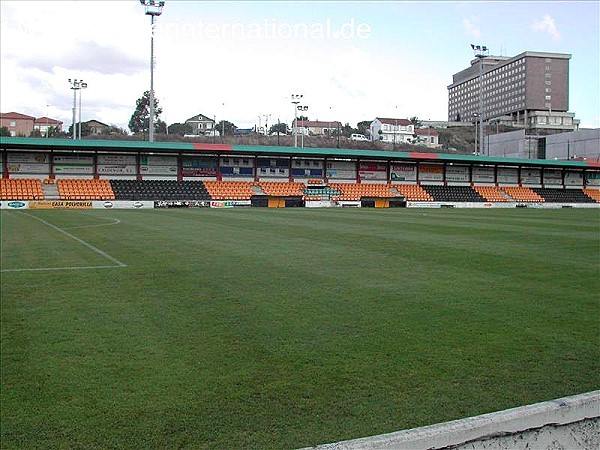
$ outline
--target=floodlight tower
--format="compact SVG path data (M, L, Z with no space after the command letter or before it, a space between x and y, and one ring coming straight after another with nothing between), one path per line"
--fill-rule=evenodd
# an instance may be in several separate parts
M160 16L165 3L163 0L158 1L154 0L140 0L140 3L145 6L145 14L151 16L151 46L150 69L150 83L149 106L149 112L150 116L149 121L149 141L154 142L154 95L153 82L154 60L154 41L155 17Z
M483 95L482 91L483 83L483 59L489 55L489 50L486 46L471 44L471 47L474 52L475 56L479 59L479 69L478 86L479 92L479 145L478 154L483 156L483 144L484 138L483 121L484 117L483 108Z
M303 94L292 94L291 97L291 102L294 106L294 116L293 131L292 129L294 136L294 147L297 147L297 113L298 105L300 102L300 100L303 96Z
M73 91L73 97L72 120L72 138L73 140L77 139L76 113L77 109L77 91L81 89L87 88L87 84L82 80L72 79L68 79L68 80ZM80 98L80 108L79 119L81 123L81 96ZM79 138L81 138L81 133L79 133Z

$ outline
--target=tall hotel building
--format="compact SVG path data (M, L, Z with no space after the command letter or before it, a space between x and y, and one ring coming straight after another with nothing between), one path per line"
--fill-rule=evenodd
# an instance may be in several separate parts
M568 113L569 101L569 66L570 54L543 53L528 51L513 57L493 56L479 56L471 61L471 66L453 75L453 83L448 86L448 121L475 122L480 110L480 94L482 98L483 120L487 122L498 122L515 127L520 127L532 130L554 132L571 131L577 128L577 122L574 118L574 113Z

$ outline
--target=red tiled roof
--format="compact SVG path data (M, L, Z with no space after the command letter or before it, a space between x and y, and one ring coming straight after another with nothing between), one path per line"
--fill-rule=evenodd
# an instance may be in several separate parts
M39 117L41 118L36 118L34 121L35 124L46 125L55 125L62 124L62 122L58 120L46 117Z
M5 119L24 119L35 120L35 118L34 117L15 112L10 112L8 113L0 113L0 118Z
M395 125L400 125L405 126L410 125L413 123L412 122L406 119L386 118L381 118L378 117L375 119L379 120L382 124Z

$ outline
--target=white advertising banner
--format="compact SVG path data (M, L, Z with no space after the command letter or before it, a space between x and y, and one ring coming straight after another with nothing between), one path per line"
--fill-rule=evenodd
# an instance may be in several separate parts
M65 165L55 165L53 169L55 174L94 174L94 167L92 166Z
M493 183L495 182L494 175L494 167L478 166L473 166L473 182Z
M544 169L543 174L543 181L544 185L562 185L562 171L558 169Z
M140 174L157 175L172 175L177 176L177 166L156 166L140 165Z
M513 168L499 167L497 170L497 182L500 184L519 184L518 172L518 168Z
M390 170L390 176L392 181L416 181L416 164L392 164Z
M541 182L541 169L529 169L521 168L521 184L530 184L539 185Z
M97 157L97 165L106 165L110 166L113 165L115 166L130 165L136 166L136 155L109 154L99 154Z
M595 171L593 172L586 172L585 177L587 186L600 186L600 171Z
M264 177L289 177L289 169L287 168L264 167L259 167L261 168L258 168L258 172L259 176Z
M98 174L103 175L137 175L136 165L98 165Z
M419 166L419 180L424 181L443 181L444 171L443 166L441 165L424 164Z
M7 162L12 163L49 163L49 154L33 153L18 153L20 152L12 153L13 152L7 154Z
M351 161L328 161L327 164L327 168L326 177L334 179L356 179L356 163Z
M177 156L155 155L142 155L140 158L140 162L142 166L177 166Z
M579 171L575 172L576 171L566 171L565 173L564 182L565 186L582 186L583 184L583 172Z
M15 163L7 162L7 168L9 173L49 173L49 164L37 164L19 163Z
M56 153L53 157L53 164L67 164L83 166L86 165L93 165L94 161L93 156L81 155L56 155Z
M446 181L451 182L469 182L469 166L464 166L446 165Z
M361 162L359 165L359 176L361 180L387 180L387 166L385 163L367 162Z

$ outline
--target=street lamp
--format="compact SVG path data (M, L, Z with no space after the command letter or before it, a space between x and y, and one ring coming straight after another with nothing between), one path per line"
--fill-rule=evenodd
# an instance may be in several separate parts
M291 102L294 106L294 122L293 126L294 142L294 147L297 147L297 107L300 102L300 100L303 96L303 94L292 94L291 97Z
M72 79L68 79L71 87L70 87L73 91L73 97L72 120L72 138L73 140L77 139L76 126L76 120L77 98L77 91L81 89L87 88L87 83L83 82L83 80ZM81 122L81 111L79 115L79 119ZM81 133L79 133L79 138L81 138ZM80 102L80 111L81 109L81 100Z
M149 122L149 141L154 142L154 95L153 82L154 60L154 31L155 27L154 22L156 16L160 16L165 3L163 0L158 1L152 0L140 0L140 3L145 6L145 14L151 16L151 46L150 69L150 78L149 111L150 115Z
M298 105L296 108L297 110L302 111L304 112L308 110L308 106L304 105ZM304 118L302 121L303 124L302 129L302 133L301 146L303 149L304 145Z
M479 154L483 155L483 139L484 135L483 124L483 96L482 92L483 80L483 60L488 54L489 49L485 46L471 44L471 47L474 52L475 56L479 59L479 75L478 80L479 88Z

